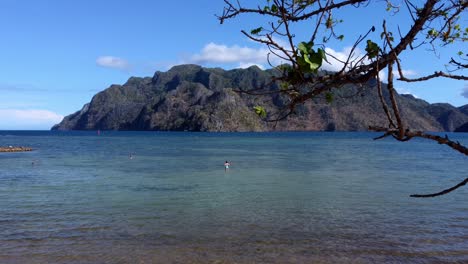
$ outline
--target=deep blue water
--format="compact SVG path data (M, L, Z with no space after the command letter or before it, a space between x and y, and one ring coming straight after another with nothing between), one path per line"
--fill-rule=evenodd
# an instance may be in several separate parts
M0 146L18 145L34 147L34 151L22 153L0 153L0 263L217 263L413 263L468 262L468 186L440 198L426 199L409 198L409 194L435 192L454 185L467 177L468 165L466 157L448 148L426 140L414 140L403 144L390 139L372 141L379 134L365 133L263 133L103 132L99 136L95 132L0 131ZM462 143L468 143L468 134L449 134ZM226 173L223 166L225 159L232 162L231 170Z

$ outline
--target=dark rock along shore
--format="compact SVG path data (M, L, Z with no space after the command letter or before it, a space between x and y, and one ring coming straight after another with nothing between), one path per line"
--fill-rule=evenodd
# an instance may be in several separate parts
M97 94L80 110L64 118L62 122L54 126L52 130L149 130L172 131L365 131L369 125L386 125L385 115L380 104L375 87L370 85L360 88L350 85L340 89L332 89L334 100L328 104L324 98L317 98L297 107L295 114L275 124L263 121L253 112L253 107L259 105L264 106L269 113L277 111L283 107L287 99L277 94L262 96L253 96L235 91L241 88L246 90L266 86L272 90L278 89L277 84L268 84L273 74L272 70L264 71L255 66L245 69L225 70L218 68L205 68L195 65L179 65L166 72L156 72L154 76L144 78L132 77L123 85L113 85ZM446 104L432 104L409 95L398 95L399 102L403 111L402 115L412 129L428 131L453 131L468 123L467 105L459 108Z
M7 147L0 147L0 152L17 152L32 151L33 149L29 147L19 147L13 146L9 146Z

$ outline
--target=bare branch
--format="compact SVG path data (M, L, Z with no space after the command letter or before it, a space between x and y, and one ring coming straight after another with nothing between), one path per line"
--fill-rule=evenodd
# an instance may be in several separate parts
M410 195L410 197L419 198L430 198L439 196L444 195L453 191L467 184L468 182L468 178L467 178L463 180L463 181L452 187L444 190L440 192L429 194L416 194Z
M448 138L448 136L442 137L435 135L430 134L420 131L411 131L408 129L404 131L404 136L402 139L396 138L400 141L402 141L417 137L422 138L429 139L435 141L440 144L446 145L455 150L463 154L468 156L468 148L464 146L458 142L453 141ZM398 129L387 128L374 126L370 126L368 130L379 132L383 132L392 134L396 135L400 134Z
M377 137L376 137L372 140L379 140L387 137L392 135L392 133L388 132L387 132L381 136Z
M462 80L468 80L468 76L460 75L454 75L446 73L441 71L438 71L433 74L427 76L414 79L410 79L403 76L401 72L400 74L400 78L398 78L398 80L408 82L414 82L427 81L427 80L439 77L443 77L451 79Z
M450 62L448 62L458 67L458 69L464 69L468 68L468 64L464 64L460 62L455 60L456 59L451 58Z
M387 88L389 92L391 102L393 111L394 114L397 122L397 126L399 131L398 136L401 140L403 138L404 128L399 110L398 104L397 104L395 95L396 91L394 90L393 79L394 79L393 74L393 63L388 64L388 83ZM386 40L386 41L391 49L393 50L393 49L389 35L386 28L386 22L384 19L383 25L384 33ZM398 60L396 53L395 56L394 60ZM394 122L390 122L391 125Z
M389 121L389 126L392 127L396 128L396 126L394 123L389 110L388 105L387 105L383 96L382 89L382 83L381 83L379 74L376 74L377 84L379 98L384 111L387 117L388 123Z
M221 16L217 16L221 24L223 24L225 20L233 18L242 13L251 13L270 16L282 19L282 15L272 11L259 8L255 9L249 8L244 8L240 6L236 8L227 0L224 0L227 6ZM313 16L321 14L330 10L336 9L345 6L366 2L369 0L349 0L338 3L329 5L327 5L324 7L319 7L318 9L311 11L299 16L289 13L286 15L286 19L290 21L295 22L308 19ZM301 7L299 11L302 11L309 6L307 5L303 6L305 7Z
M357 4L366 2L369 0L347 0L349 1L344 1L336 4L328 5L326 6L300 16L295 17L291 17L287 18L292 21L296 21L305 20L313 16L329 11L335 9L337 9L344 6Z
M437 143L446 145L459 152L467 156L468 156L468 148L462 145L458 142L455 142L449 139L447 135L445 137L441 137L436 135L429 134L419 131L412 132L408 129L405 131L403 139L398 136L397 135L401 132L396 129L389 129L381 127L369 127L370 130L380 132L385 132L384 135L374 139L380 139L392 135L396 139L400 141L407 141L415 137L418 137L432 140L437 142ZM455 186L436 193L428 194L414 194L410 197L422 198L435 197L447 194L463 186L468 182L468 178L467 178Z

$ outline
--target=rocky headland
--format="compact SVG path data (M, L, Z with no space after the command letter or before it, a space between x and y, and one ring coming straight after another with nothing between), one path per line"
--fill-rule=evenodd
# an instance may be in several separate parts
M317 98L297 107L294 114L277 123L264 122L255 114L253 107L259 105L264 107L268 113L275 113L285 105L286 98L274 93L263 96L256 96L235 92L240 89L246 90L265 86L272 91L280 89L276 84L270 84L273 70L262 70L255 66L245 69L224 70L219 68L206 68L196 65L179 65L166 72L156 72L153 77L140 78L132 77L124 85L113 85L97 94L80 110L66 117L58 124L52 130L147 130L170 131L341 131L365 131L369 125L386 126L385 115L380 104L375 87L372 83L360 87L351 85L338 89L332 89L333 101L328 103L326 98ZM468 124L468 106L458 108L448 104L432 104L409 95L397 95L404 120L413 129L428 131L454 131L458 128Z

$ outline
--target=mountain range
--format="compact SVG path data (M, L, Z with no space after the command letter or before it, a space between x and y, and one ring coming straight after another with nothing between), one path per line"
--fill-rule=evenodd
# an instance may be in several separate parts
M206 68L196 65L178 65L165 72L156 72L153 77L131 77L124 85L113 85L97 94L80 110L66 117L58 124L52 127L53 130L145 130L172 131L221 131L225 132L244 131L365 131L369 125L386 126L386 120L375 87L375 82L359 86L353 85L331 90L333 97L331 102L324 96L310 100L295 109L295 113L278 122L266 122L259 118L252 107L262 106L270 113L277 112L285 106L287 98L276 93L255 96L244 93L238 93L240 89L246 90L264 87L273 91L278 89L278 85L270 82L274 74L273 70L262 70L255 66L244 69L225 70L218 68ZM457 107L443 103L432 104L409 95L397 95L403 119L411 129L430 131L468 131L468 105ZM383 96L388 99L388 93Z

